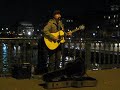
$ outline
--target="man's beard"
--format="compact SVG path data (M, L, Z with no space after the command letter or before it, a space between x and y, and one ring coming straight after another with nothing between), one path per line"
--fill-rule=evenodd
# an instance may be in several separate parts
M62 18L60 17L57 19L60 20Z
M55 20L58 22L60 22L61 18L62 17L60 17Z

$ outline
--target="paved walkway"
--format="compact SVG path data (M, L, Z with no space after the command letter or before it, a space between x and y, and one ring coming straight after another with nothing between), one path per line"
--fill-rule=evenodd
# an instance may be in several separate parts
M56 90L120 90L120 69L110 69L112 70L107 70L91 71L87 71L87 74L92 77L96 78L98 81L97 86L95 87L89 87L75 88L71 87L69 88L65 88L53 89ZM7 77L1 77L0 80L0 90L47 90L45 89L42 86L38 85L43 83L43 81L39 79L25 79L19 80L9 77L5 78Z

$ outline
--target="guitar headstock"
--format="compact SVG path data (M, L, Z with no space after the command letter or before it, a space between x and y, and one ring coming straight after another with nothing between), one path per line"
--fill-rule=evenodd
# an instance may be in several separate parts
M78 29L83 30L85 29L85 26L84 25L80 25L78 28Z
M71 31L72 33L80 30L84 30L85 28L85 26L84 25L80 25L79 27Z

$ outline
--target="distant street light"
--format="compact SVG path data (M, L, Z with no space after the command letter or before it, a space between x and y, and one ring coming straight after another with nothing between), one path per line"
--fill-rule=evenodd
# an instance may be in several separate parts
M31 35L31 32L28 32L28 35Z
M118 27L118 25L115 26Z

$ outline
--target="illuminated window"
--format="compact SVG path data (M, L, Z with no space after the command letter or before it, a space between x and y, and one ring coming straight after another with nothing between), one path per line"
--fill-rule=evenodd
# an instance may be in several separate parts
M118 27L118 25L115 26Z
M8 30L8 28L5 29Z
M114 19L116 16L117 15L114 15Z
M108 20L109 19L112 17L108 16Z
M97 28L100 28L98 25Z

